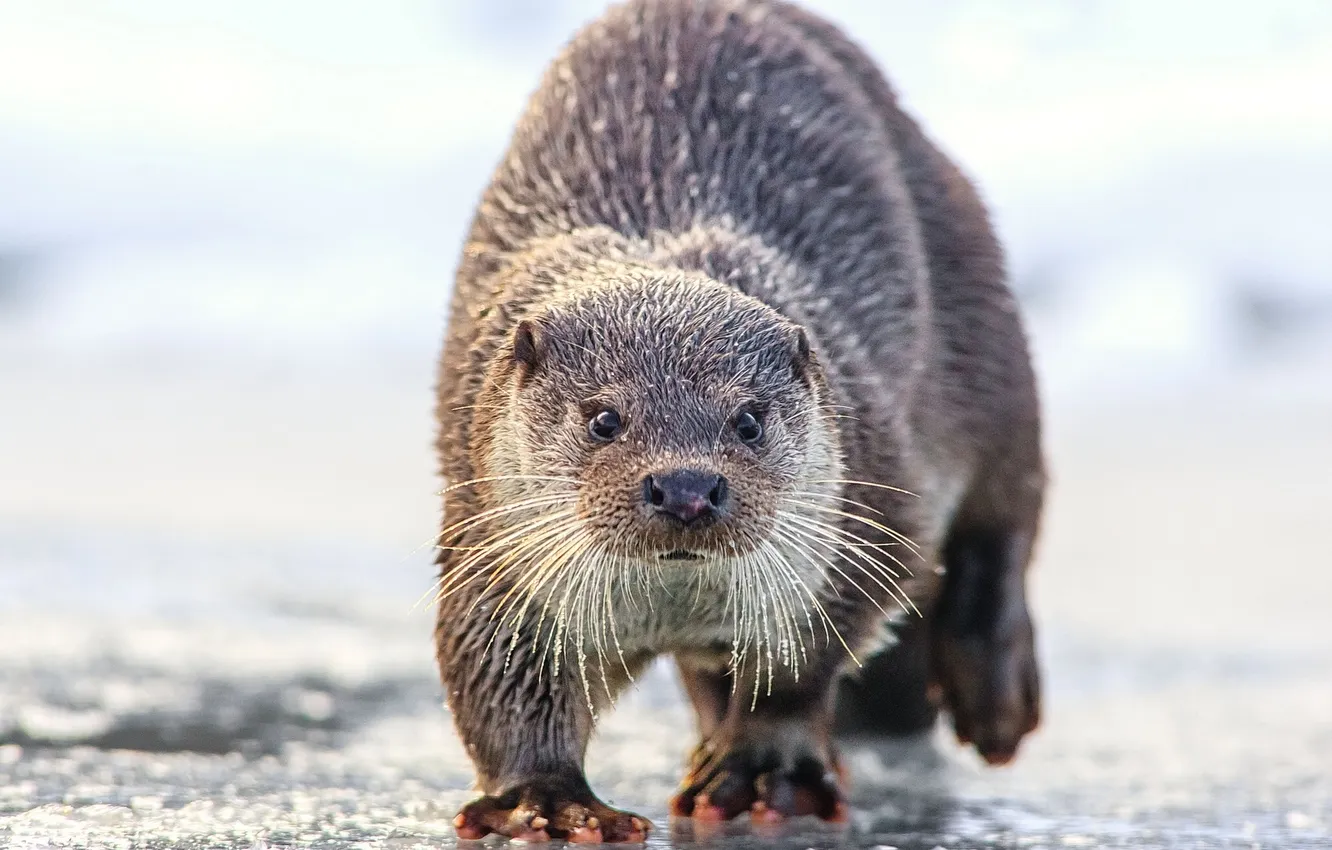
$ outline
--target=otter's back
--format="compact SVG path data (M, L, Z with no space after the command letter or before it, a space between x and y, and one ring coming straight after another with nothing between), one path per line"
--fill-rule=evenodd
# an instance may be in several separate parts
M883 365L912 353L929 310L924 255L912 200L899 171L891 137L866 90L818 40L811 39L773 3L741 0L637 0L617 7L579 34L551 66L518 126L510 148L479 208L459 284L461 304L488 298L487 273L531 241L594 226L607 226L627 236L648 240L701 225L717 225L757 237L800 267L802 281L812 289L802 299L824 305L810 318L816 338L853 335L857 354ZM874 317L853 327L820 328L820 319L851 315Z
M936 420L924 428L937 434L942 426L954 437L952 451L967 450L969 454L994 453L998 446L1021 457L1004 459L1021 466L1040 469L1039 414L1035 381L1018 305L1008 285L1003 253L982 201L970 179L928 139L917 123L899 107L895 94L871 58L831 23L792 4L774 3L780 15L839 62L848 76L858 81L888 133L919 224L927 264L931 305L930 392L933 397L926 409Z
M891 89L873 62L833 26L795 6L770 0L634 0L613 8L575 37L550 67L531 101L479 206L458 278L441 378L441 418L470 405L478 379L462 352L496 344L471 317L501 297L498 270L538 241L602 226L644 245L644 256L681 234L706 230L710 249L727 263L755 266L726 271L743 288L807 327L825 359L855 394L833 400L859 408L859 418L882 428L905 411L936 420L909 425L960 468L996 451L1014 432L1035 433L1036 401L1024 336L1004 275L1002 255L975 189L898 107ZM770 247L793 273L774 275L752 263L753 252L727 249L725 236ZM878 437L849 424L847 437L871 445ZM1019 453L1034 456L1034 442Z

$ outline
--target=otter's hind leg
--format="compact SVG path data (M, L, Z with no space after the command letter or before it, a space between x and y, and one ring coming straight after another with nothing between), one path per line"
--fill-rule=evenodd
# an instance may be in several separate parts
M1015 756L1021 739L1038 726L1040 714L1040 677L1035 653L1034 630L1027 603L1025 575L1035 531L996 527L958 525L951 531L942 556L946 570L941 596L930 620L932 665L939 695L951 714L953 725L960 742L973 744L988 764L1005 764Z
M1040 678L1035 652L1034 631L1027 603L1025 574L1035 530L1035 509L1029 524L978 524L965 510L948 535L940 557L946 570L940 593L923 619L912 617L896 627L897 643L873 656L839 684L836 714L837 733L845 735L907 735L927 730L934 724L939 707L947 708L960 741L973 744L989 764L1002 764L1012 759L1023 736L1037 727L1040 714Z

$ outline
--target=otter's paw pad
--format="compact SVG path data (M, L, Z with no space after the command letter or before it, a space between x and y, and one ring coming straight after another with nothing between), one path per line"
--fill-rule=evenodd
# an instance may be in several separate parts
M1012 640L1002 641L947 635L940 636L937 647L935 699L950 711L955 732L961 743L973 745L985 761L992 765L1004 765L1015 757L1022 738L1038 726L1040 719L1040 678L1029 625Z
M460 839L479 839L492 833L524 841L563 840L572 843L643 843L652 824L645 818L607 806L588 791L560 783L541 782L519 787L500 795L483 797L464 806L452 822Z
M776 758L757 758L747 753L734 753L719 760L696 767L686 779L680 791L672 800L671 811L674 815L693 818L697 822L722 822L748 811L756 825L772 825L790 817L812 815L829 822L843 822L847 816L837 772L819 759L811 755L799 757L792 766L782 767Z

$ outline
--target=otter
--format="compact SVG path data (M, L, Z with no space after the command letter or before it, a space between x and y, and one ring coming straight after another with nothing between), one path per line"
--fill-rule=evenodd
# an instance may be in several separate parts
M946 710L958 738L994 765L1007 762L1039 720L1040 683L1024 581L1038 527L1045 481L1037 390L1018 307L1006 283L1003 255L976 189L905 113L873 61L833 24L778 0L629 0L577 33L543 76L479 205L457 271L438 379L438 449L444 482L435 650L451 713L482 792L453 821L459 836L642 842L651 823L600 801L583 774L583 756L597 717L653 658L671 655L696 716L699 740L670 812L697 819L846 817L836 742L841 733L898 733L927 728Z

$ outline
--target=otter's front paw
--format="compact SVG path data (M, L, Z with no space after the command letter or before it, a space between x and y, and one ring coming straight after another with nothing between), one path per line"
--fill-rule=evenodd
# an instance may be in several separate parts
M644 817L612 808L601 802L581 780L539 779L520 784L501 794L484 796L466 805L452 821L460 839L479 839L491 833L528 841L564 840L573 843L643 843L652 824Z
M1036 728L1040 719L1040 681L1030 622L1024 610L1018 626L1009 638L941 634L936 643L936 675L935 698L950 711L956 736L962 744L973 744L984 760L991 765L1003 765L1014 759L1021 739Z
M760 745L710 747L704 743L695 755L691 769L671 804L672 814L704 821L724 821L748 811L754 820L765 823L777 822L787 817L814 815L826 821L840 822L846 819L846 808L840 787L840 778L833 758L824 758L812 752L785 753L773 747Z

